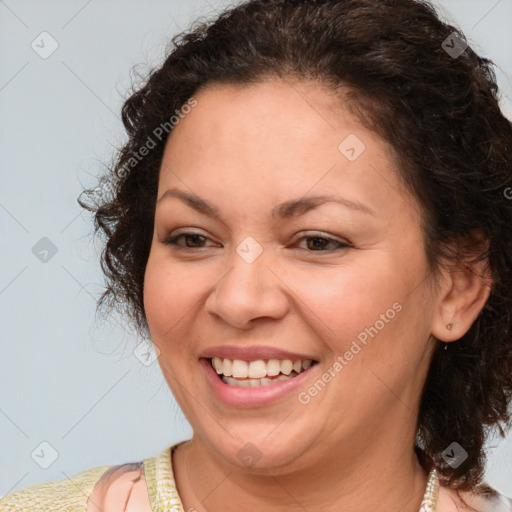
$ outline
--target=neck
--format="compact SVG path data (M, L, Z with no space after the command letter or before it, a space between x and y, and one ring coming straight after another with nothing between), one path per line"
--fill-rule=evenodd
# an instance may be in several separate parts
M368 429L369 435L357 442L352 442L333 453L331 442L324 445L332 448L322 454L319 449L316 462L312 460L300 467L273 469L256 474L233 466L217 455L197 436L175 450L173 461L176 483L185 510L216 512L231 510L243 510L249 502L252 509L272 510L277 512L295 510L307 510L311 512L325 512L335 510L349 510L353 512L366 512L370 509L409 512L418 512L426 487L428 473L420 464L414 451L414 438L410 436L401 436L392 430L387 439L383 438L384 432Z

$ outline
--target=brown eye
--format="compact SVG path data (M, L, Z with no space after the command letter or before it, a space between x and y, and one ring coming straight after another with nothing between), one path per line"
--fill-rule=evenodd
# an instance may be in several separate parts
M201 244L205 242L208 238L200 234L196 233L182 233L177 235L168 237L164 240L164 244L169 245L175 246L179 246L185 248L204 248ZM178 243L178 240L182 239L182 238L186 240L185 245Z
M316 235L314 236L305 236L300 239L306 241L307 250L319 252L324 252L332 250L347 248L351 247L350 245L329 237ZM336 245L333 249L332 244ZM331 248L328 246L331 245Z

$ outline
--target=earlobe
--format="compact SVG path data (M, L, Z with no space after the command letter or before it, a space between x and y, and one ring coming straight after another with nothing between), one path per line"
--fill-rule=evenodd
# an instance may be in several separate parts
M452 265L451 269L446 271L444 275L443 283L439 290L437 310L432 324L432 335L441 341L448 342L460 339L470 328L485 305L490 294L492 282L488 258L465 261Z

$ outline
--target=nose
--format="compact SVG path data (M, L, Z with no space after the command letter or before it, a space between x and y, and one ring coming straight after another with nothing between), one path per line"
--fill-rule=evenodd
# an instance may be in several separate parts
M230 265L224 276L218 281L214 291L210 295L206 301L205 308L208 313L221 319L228 324L239 329L251 329L257 319L280 319L287 313L289 306L287 287L280 278L278 269L272 263L271 259L264 256L265 250L256 260L250 263L246 261L235 252L229 261Z

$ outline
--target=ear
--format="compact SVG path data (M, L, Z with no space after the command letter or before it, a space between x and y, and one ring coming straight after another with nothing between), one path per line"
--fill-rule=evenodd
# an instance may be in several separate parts
M490 294L492 279L487 254L489 243L482 234L474 232L469 238L455 244L454 258L442 271L438 281L437 305L434 314L431 334L441 341L448 342L460 339L470 328L484 306Z

